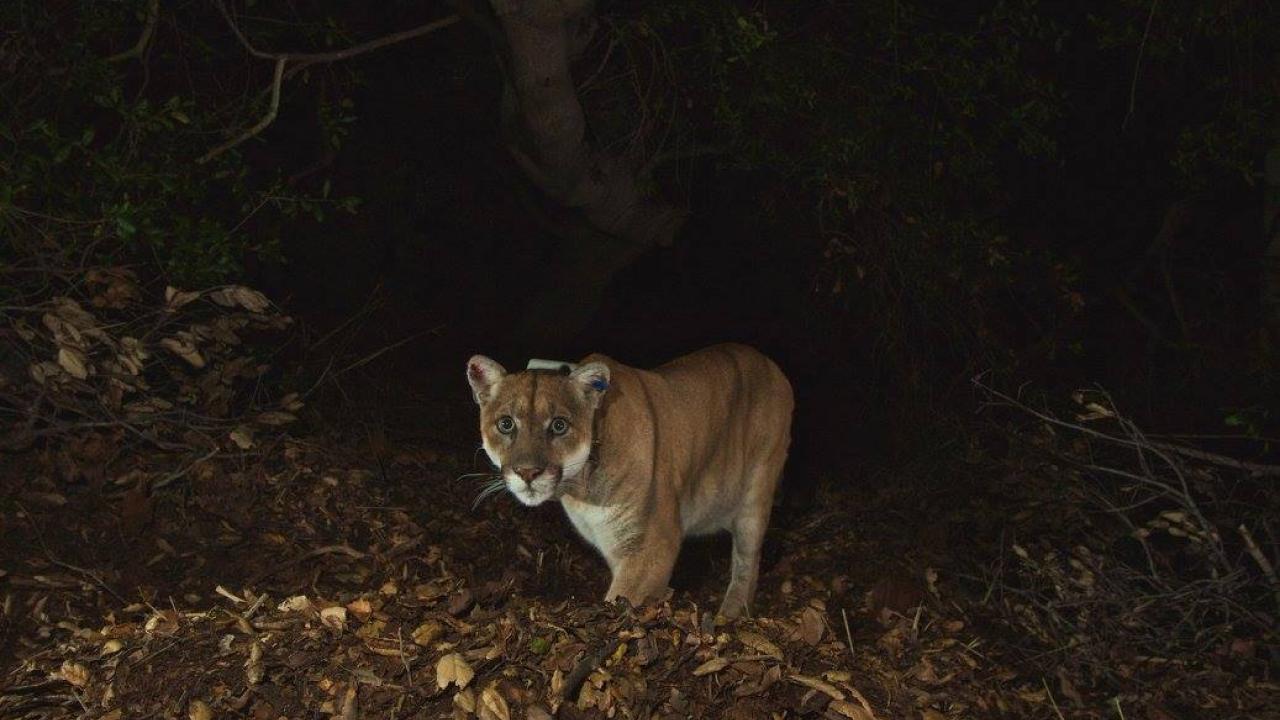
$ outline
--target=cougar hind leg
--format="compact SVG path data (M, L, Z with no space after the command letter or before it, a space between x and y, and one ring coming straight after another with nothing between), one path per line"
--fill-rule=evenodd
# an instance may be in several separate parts
M756 590L761 551L772 508L772 499L781 471L782 461L785 456L785 448L748 477L747 496L730 528L733 541L731 571L731 578L718 613L728 619L736 618L748 611Z

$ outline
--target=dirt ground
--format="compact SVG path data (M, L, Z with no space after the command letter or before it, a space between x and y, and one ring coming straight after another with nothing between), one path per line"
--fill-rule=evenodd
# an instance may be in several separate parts
M1226 651L1196 666L1160 667L1140 658L1118 659L1132 683L1118 691L1066 662L1072 648L1045 648L1050 660L1023 652L1017 630L997 612L999 589L981 570L999 563L1007 539L1057 522L1023 470L977 464L954 468L955 481L923 493L908 467L895 476L870 474L825 480L810 503L775 514L753 619L717 626L710 614L728 577L728 539L688 542L667 602L639 609L602 605L608 569L572 531L557 505L525 509L504 493L472 508L478 484L464 476L481 463L453 445L352 433L349 429L279 438L245 453L224 452L179 463L170 456L121 456L124 437L109 430L56 452L34 450L5 458L0 480L0 718L373 718L913 718L1280 718L1280 691L1265 653Z

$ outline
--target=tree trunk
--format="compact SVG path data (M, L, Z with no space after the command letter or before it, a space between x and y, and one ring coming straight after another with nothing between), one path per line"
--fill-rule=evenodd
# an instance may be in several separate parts
M612 276L655 244L671 244L684 221L684 213L669 204L646 194L637 181L636 169L592 146L588 140L586 119L570 71L571 61L584 50L595 28L594 0L490 0L507 46L503 120L508 146L515 160L534 185L556 203L579 214L589 230L561 237L561 255L554 270L531 283L539 289L528 305L529 312L522 323L525 334L561 342L586 326Z

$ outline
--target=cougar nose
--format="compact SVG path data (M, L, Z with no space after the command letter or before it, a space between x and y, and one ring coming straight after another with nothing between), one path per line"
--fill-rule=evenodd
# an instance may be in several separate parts
M525 481L526 484L530 484L535 478L542 474L545 468L541 467L525 466L514 468L514 472Z

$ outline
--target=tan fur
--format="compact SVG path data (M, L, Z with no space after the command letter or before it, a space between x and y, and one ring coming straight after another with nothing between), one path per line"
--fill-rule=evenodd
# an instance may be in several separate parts
M734 618L746 610L755 592L760 551L774 495L789 446L793 396L787 379L772 361L749 347L727 343L692 353L650 371L629 367L602 355L589 355L571 375L536 370L509 374L488 357L476 356L468 362L468 376L481 411L481 432L485 450L518 500L531 505L558 498L578 532L601 552L613 574L605 600L625 597L636 605L665 591L683 538L726 530L733 535L732 577L720 607L721 615Z

